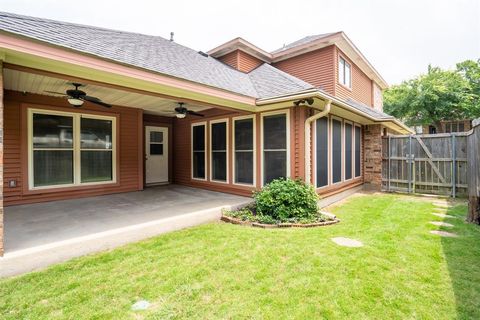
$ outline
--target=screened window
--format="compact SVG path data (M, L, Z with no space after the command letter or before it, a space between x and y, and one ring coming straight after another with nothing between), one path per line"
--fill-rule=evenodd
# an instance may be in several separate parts
M351 66L346 60L341 57L339 57L339 70L338 68L339 83L350 88L351 88Z
M353 155L352 140L352 125L348 123L345 123L345 157L344 161L345 165L345 180L351 179L352 177L352 159Z
M244 184L254 184L254 122L252 117L248 119L243 119L235 120L234 127L234 146L235 144L234 152L235 166L234 173L234 182Z
M283 177L287 176L287 118L286 114L276 114L278 115L263 116L263 172L263 183L265 184L277 178Z
M328 185L328 136L329 138L328 129L328 117L324 117L316 120L316 187L322 187Z
M41 187L71 185L96 182L108 182L114 180L113 139L113 128L114 118L102 117L95 117L78 114L36 112L32 110L30 114L31 120L31 148L32 152L29 158L31 174L30 187Z
M203 124L201 125L194 125L192 128L192 172L193 178L202 179L206 179L205 170L205 125Z
M219 122L217 123L211 123L211 160L212 172L211 170L212 180L227 182L227 122Z
M335 183L340 182L342 179L342 122L338 120L333 119L332 122L332 182Z
M355 134L355 153L354 151L355 157L355 161L354 159L355 167L355 177L360 177L361 175L361 158L360 160L361 152L361 127L357 126L356 125L354 130Z

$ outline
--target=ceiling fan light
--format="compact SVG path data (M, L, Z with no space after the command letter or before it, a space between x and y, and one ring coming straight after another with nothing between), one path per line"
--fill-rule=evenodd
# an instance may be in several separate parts
M74 106L79 106L83 105L84 101L76 98L69 98L67 99L70 104Z
M177 118L182 119L186 117L186 114L182 113L177 113L176 116Z

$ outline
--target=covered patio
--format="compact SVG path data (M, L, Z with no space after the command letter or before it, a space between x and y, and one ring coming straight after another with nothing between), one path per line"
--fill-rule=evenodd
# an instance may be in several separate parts
M0 276L14 275L36 269L77 256L111 248L166 232L184 228L211 221L216 221L220 216L222 208L230 208L249 202L249 198L211 191L175 185L168 185L147 188L141 191L93 197L5 207L5 256L0 259Z

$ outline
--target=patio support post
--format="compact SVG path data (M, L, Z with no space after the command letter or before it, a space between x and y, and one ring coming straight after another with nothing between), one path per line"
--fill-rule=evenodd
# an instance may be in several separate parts
M4 96L3 73L3 66L4 54L0 53L0 258L4 253L4 222L3 193L3 162L4 164L3 157L4 153L3 151L4 121L3 117L4 109Z

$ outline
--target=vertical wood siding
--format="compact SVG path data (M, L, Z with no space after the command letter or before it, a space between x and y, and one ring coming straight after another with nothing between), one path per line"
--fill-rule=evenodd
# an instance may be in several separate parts
M321 88L330 94L335 95L335 87L336 79L335 72L336 67L335 58L335 46L330 46L287 59L273 64L273 65L281 70L305 81L315 86Z
M17 92L6 91L5 100L5 146L6 154L4 160L5 165L4 182L4 200L6 205L40 202L98 195L139 190L143 189L143 152L142 147L143 143L142 128L142 110L115 106L108 110L87 103L79 109L72 108L64 99L31 94L23 95ZM29 106L59 111L108 114L117 117L117 183L101 185L57 188L48 190L28 190L27 153L27 110ZM15 179L17 187L9 187L8 182Z

